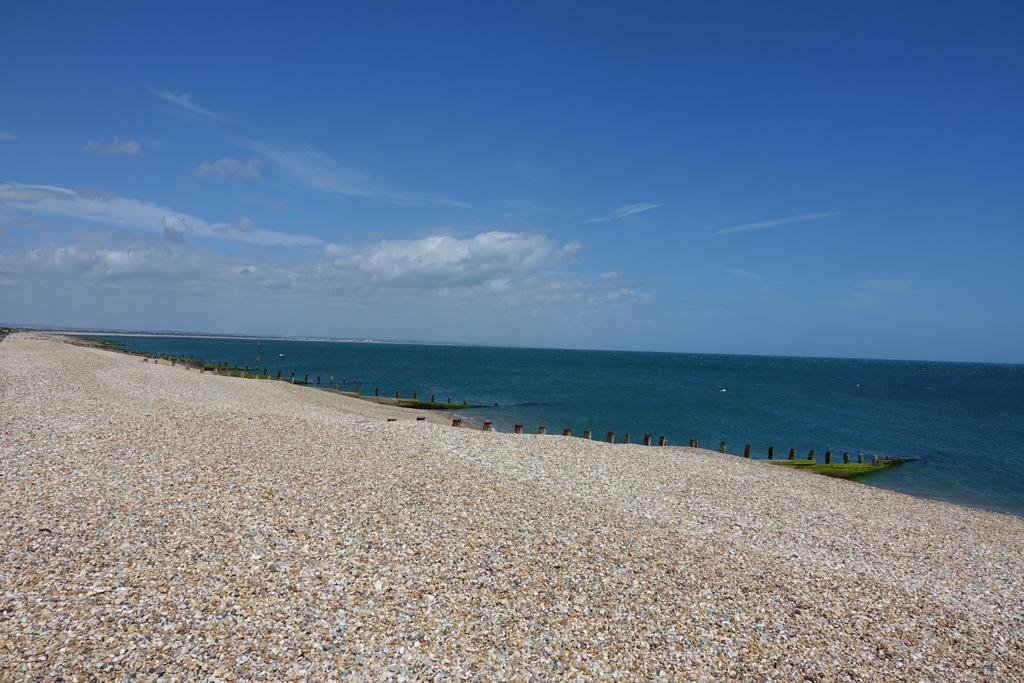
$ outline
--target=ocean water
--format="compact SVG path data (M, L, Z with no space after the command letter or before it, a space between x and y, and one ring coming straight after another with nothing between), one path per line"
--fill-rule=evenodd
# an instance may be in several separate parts
M766 458L769 444L783 457L795 446L802 457L813 447L820 462L828 449L839 459L844 451L915 458L913 462L863 477L862 483L1024 516L1024 365L566 350L284 340L263 340L258 350L256 340L173 337L109 337L133 350L192 357L250 367L268 368L273 374L319 377L325 385L332 375L341 388L353 391L358 380L363 394L402 394L485 403L488 407L462 411L467 418L492 420L502 432L521 422L532 432L541 424L554 434L569 426L576 435L589 428L599 440L614 430L618 442L626 432L637 443L644 434L665 435L671 444L685 444L693 437L709 449L726 440L728 453L741 454L745 443L752 443L754 458Z

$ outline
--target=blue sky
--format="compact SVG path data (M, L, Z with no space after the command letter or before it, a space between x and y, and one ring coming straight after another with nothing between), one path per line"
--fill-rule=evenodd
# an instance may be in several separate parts
M0 211L0 322L408 339L525 345L711 352L1024 361L1021 126L1024 8L1020 3L490 3L318 3L253 9L251 3L104 3L101 10L81 3L5 2L0 8Z

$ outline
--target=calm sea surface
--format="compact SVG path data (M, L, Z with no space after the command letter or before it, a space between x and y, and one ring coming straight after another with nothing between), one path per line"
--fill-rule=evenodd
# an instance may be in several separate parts
M794 446L802 456L813 447L821 461L825 451L916 457L917 461L864 477L862 483L1024 515L1024 365L589 351L422 345L263 340L259 367L328 381L331 376L348 391L358 380L365 395L379 385L382 395L394 395L464 399L494 406L464 412L470 418L493 420L497 429L510 430L514 423L524 423L528 432L543 424L551 434L569 426L577 434L590 427L598 439L613 431L639 441L644 433L667 436L671 444L686 444L691 437L710 449L726 440L729 453L740 454L745 443L752 443L756 458L765 458L769 444L784 456ZM167 337L109 337L133 350L192 357L256 368L256 340Z

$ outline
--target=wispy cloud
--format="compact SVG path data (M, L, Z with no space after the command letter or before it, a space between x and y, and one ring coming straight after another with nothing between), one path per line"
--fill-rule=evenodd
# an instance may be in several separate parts
M892 277L870 279L859 282L852 286L847 296L841 303L856 308L870 308L899 297L905 296L913 292L913 286L911 281L904 278Z
M170 90L162 90L150 89L150 92L158 98L171 105L178 111L209 119L223 121L230 121L228 117L211 110L196 103L191 95Z
M241 159L227 157L212 161L204 161L196 168L194 173L198 177L212 175L227 179L256 180L261 177L260 160L256 159Z
M0 142L4 142L17 140L17 136L12 131L0 129Z
M301 184L318 191L327 193L361 197L414 206L426 205L463 208L470 205L463 202L430 195L395 190L379 183L370 174L345 165L333 159L328 155L307 145L297 148L288 148L251 140L238 140L238 145L265 157Z
M221 240L230 240L264 246L305 247L317 247L323 244L321 240L311 236L266 230L232 222L209 222L197 217L143 201L123 197L86 193L58 187L6 183L0 185L0 214L15 212L32 216L46 215L63 217L157 233L170 240L181 241L188 235Z
M723 272L738 277L753 280L759 280L763 279L763 275L758 273L743 270L734 268L722 268Z
M816 214L803 214L770 220L740 224L724 228L716 231L711 234L715 235L724 235L750 231L803 222L821 219L838 215L838 213L820 213Z
M592 223L612 221L636 214L652 210L663 206L659 203L632 203L620 207L609 214L588 219L583 223Z
M109 141L98 140L85 143L82 148L85 152L96 155L117 156L132 156L136 157L142 155L142 150L141 146L137 141L129 139L123 140L116 135Z

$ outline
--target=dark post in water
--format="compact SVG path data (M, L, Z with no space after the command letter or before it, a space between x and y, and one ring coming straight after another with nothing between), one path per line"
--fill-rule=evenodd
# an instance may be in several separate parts
M646 446L651 446L652 444L652 435L649 434L645 434L643 438L643 445Z
M744 448L744 458L749 459L751 459L751 444L746 444Z

